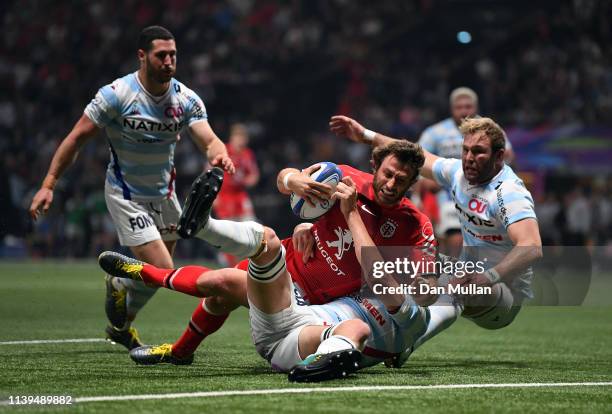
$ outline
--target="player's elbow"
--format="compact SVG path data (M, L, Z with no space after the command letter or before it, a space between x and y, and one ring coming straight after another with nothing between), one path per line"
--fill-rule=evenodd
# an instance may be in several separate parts
M543 253L543 249L541 243L538 245L536 245L531 248L532 249L532 253L533 261L536 261L542 259L544 255Z
M534 262L543 258L543 250L541 240L538 236L533 238L527 239L521 241L516 245L521 247L520 248L524 250L525 256L528 257L530 262Z

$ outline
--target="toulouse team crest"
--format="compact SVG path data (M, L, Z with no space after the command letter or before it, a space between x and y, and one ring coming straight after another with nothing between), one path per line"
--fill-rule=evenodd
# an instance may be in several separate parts
M391 219L387 219L381 226L380 228L380 232L383 238L389 238L393 237L398 226L398 223Z

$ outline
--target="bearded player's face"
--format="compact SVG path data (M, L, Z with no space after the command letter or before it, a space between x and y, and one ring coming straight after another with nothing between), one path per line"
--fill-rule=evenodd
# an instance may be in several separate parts
M484 132L480 131L472 134L465 135L464 138L462 154L462 166L465 178L470 185L482 184L488 182L499 170L503 162L503 158L504 150L499 150L493 153L490 139Z
M157 39L152 42L151 50L145 54L145 64L147 77L159 83L165 83L169 82L176 72L176 45L174 40L169 40Z
M393 155L389 155L384 159L379 167L374 174L373 187L376 200L381 205L391 206L399 203L402 198L412 184L416 173L408 166L404 165Z

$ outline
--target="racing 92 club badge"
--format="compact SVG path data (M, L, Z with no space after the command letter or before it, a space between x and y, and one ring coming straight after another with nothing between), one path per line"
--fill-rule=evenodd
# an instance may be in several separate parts
M393 237L398 226L398 223L392 219L388 218L381 226L380 229L380 233L383 238L389 238Z

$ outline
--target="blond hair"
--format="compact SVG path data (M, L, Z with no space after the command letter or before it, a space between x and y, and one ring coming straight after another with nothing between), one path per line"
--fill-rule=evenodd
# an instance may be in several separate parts
M478 132L483 132L490 139L492 151L493 153L501 149L504 149L506 145L506 135L502 128L494 121L490 118L484 117L478 117L474 118L467 118L463 120L459 128L460 131L463 136L474 134Z
M451 107L456 100L461 97L467 97L471 99L477 106L478 102L478 96L474 90L470 88L466 87L458 87L452 91L449 97L449 100Z

